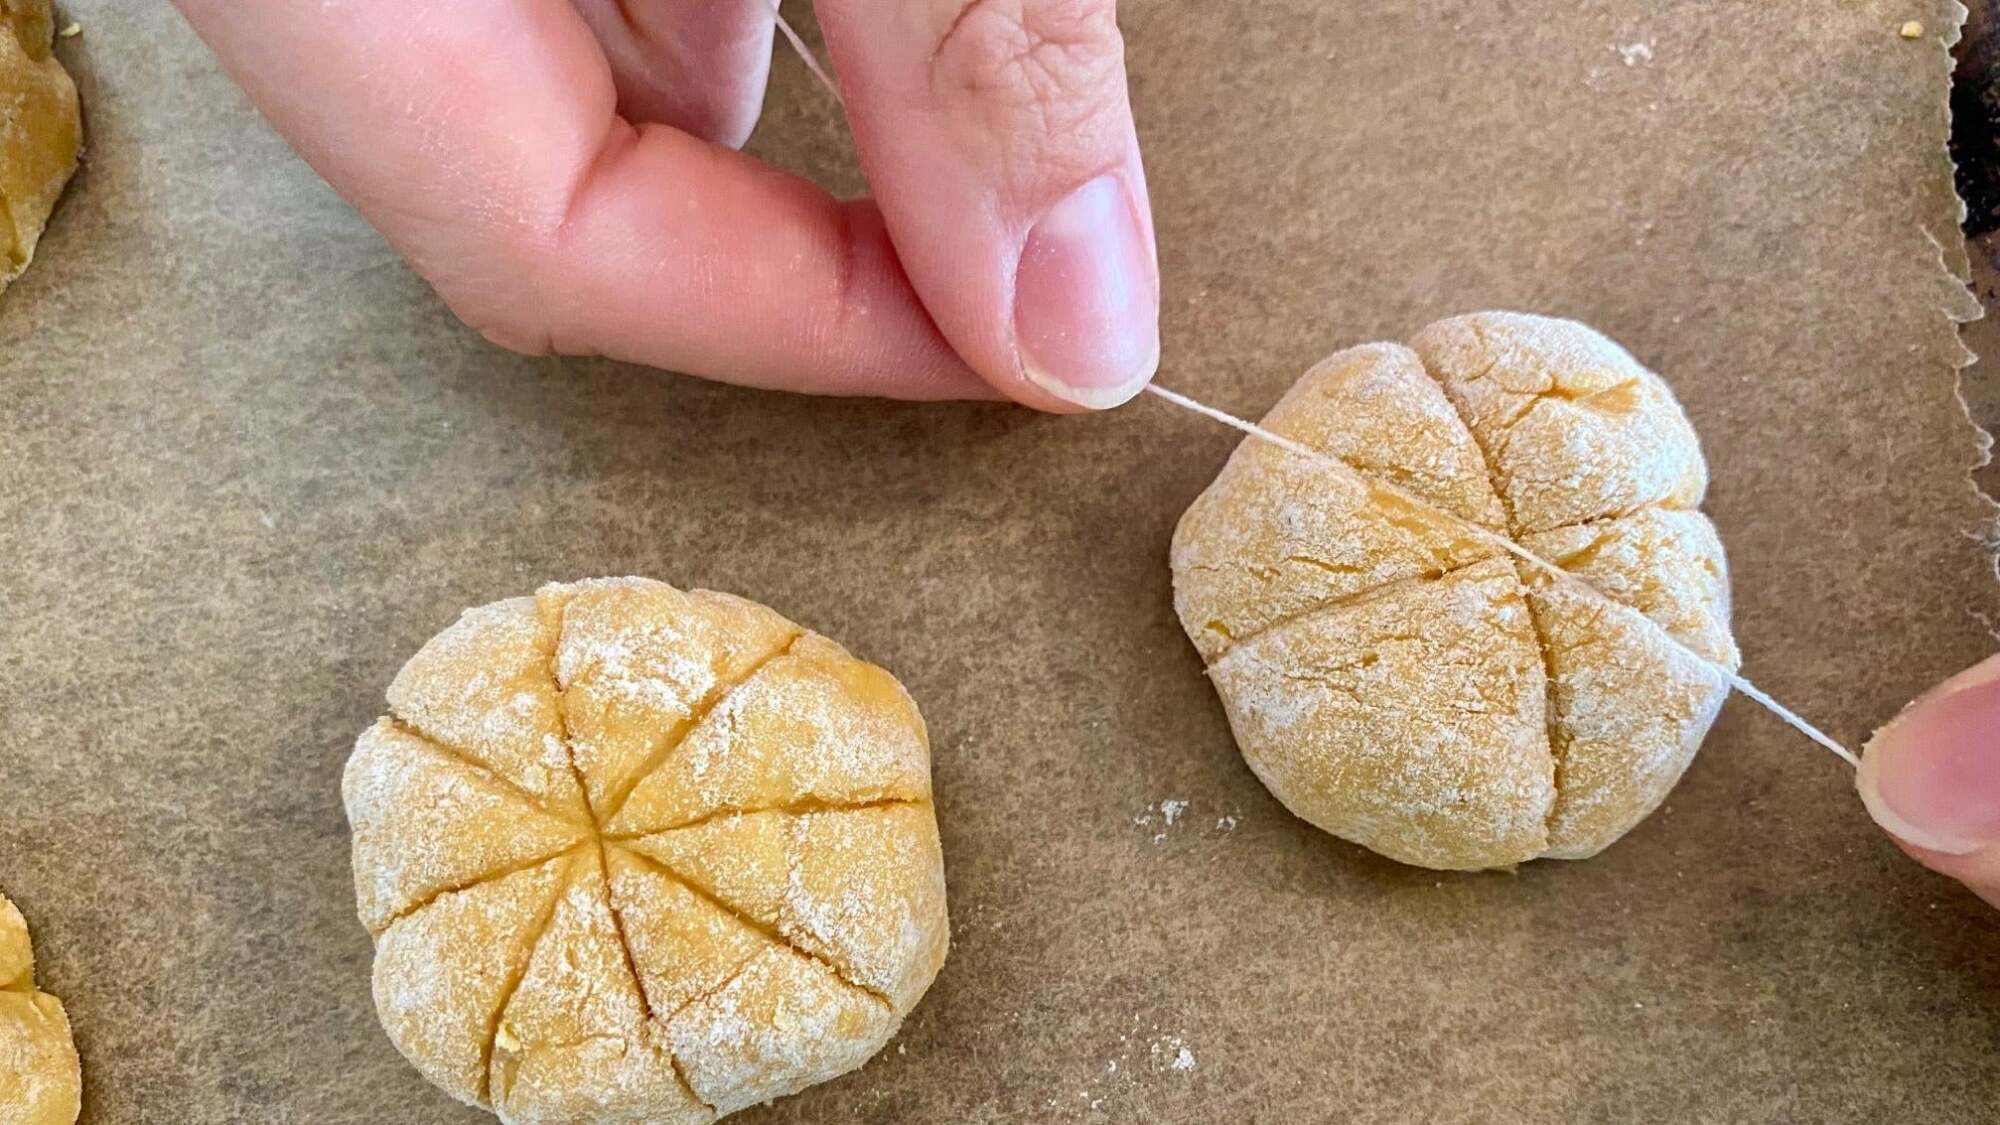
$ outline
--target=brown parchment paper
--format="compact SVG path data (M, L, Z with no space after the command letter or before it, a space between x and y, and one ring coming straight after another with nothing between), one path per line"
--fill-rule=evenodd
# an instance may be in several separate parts
M1104 417L1057 419L990 405L914 406L785 398L595 362L510 357L479 341L260 122L164 4L73 2L84 35L63 43L89 112L90 157L28 273L0 305L0 881L34 922L47 987L67 999L84 1056L90 1122L478 1122L407 1068L375 1026L367 938L355 916L337 774L400 661L462 608L574 576L638 573L755 596L896 671L931 724L956 940L949 964L896 1043L859 1073L743 1117L760 1121L1992 1121L2000 1100L2000 923L1968 894L1906 861L1864 818L1845 767L1738 699L1665 809L1599 859L1475 876L1402 869L1292 820L1247 772L1169 605L1169 529L1235 445L1235 434L1146 399ZM1327 351L1489 305L1566 314L1597 324L1672 379L1707 443L1749 675L1852 744L1919 690L1995 648L2000 606L1984 544L1991 513L1966 482L1976 442L1955 395L1963 259L1944 151L1949 2L1900 0L1519 3L1501 0L1132 0L1123 9L1166 277L1164 383L1253 416ZM845 191L859 186L834 109L784 57L755 150Z

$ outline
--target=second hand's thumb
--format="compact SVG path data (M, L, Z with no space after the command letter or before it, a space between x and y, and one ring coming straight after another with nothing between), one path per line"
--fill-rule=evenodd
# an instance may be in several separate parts
M2000 906L2000 655L1952 678L1915 702L1878 733L1866 749L1856 782L1862 799L1873 818L1922 863L1965 882L1984 897Z

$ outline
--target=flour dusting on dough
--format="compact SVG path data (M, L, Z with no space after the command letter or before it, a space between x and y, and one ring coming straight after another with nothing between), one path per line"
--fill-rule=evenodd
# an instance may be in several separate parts
M344 778L361 914L377 937L376 1001L392 1040L432 1080L462 1100L497 1107L509 1122L700 1122L852 1070L882 1047L937 974L949 942L940 851L930 794L928 746L920 716L894 679L750 601L625 578L571 584L470 611L411 659L389 694L394 712L361 736Z
M1347 472L1265 441L1247 439L1181 521L1173 543L1176 607L1222 698L1246 761L1292 811L1323 828L1407 862L1440 867L1499 867L1544 855L1574 859L1600 851L1658 805L1693 755L1729 688L1703 660L1734 669L1723 550L1698 506L1708 482L1694 433L1665 384L1614 343L1575 322L1492 312L1432 324L1410 346L1371 345L1335 355L1306 374L1264 420L1266 430L1344 464ZM1524 566L1459 521L1504 534L1634 609L1704 659L1693 659L1640 622Z

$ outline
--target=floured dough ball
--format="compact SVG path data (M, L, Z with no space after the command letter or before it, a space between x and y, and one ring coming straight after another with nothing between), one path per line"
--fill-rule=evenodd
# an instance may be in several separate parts
M361 736L343 777L361 918L375 938L374 997L389 1038L427 1077L460 1100L490 1107L510 1123L699 1123L856 1069L888 1040L940 970L949 940L940 845L931 802L928 743L920 714L894 677L754 602L632 578L546 586L535 595L470 610L411 659L388 690L390 713Z
M1406 863L1449 870L1500 867L1536 857L1588 858L1615 841L1657 807L1689 763L1728 691L1720 674L1629 614L1512 557L1459 521L1497 531L1641 613L1699 656L1735 668L1723 550L1700 504L1707 473L1693 430L1665 384L1614 343L1575 321L1483 312L1430 325L1407 347L1385 343L1345 350L1307 372L1262 424L1352 468L1344 471L1256 438L1246 439L1179 524L1172 548L1177 613L1204 659L1249 766L1291 811L1323 829Z
M0 1125L72 1125L80 1113L80 1067L65 1009L57 998L37 990L34 979L32 949L25 919L11 901L0 895Z
M0 0L0 291L28 265L58 196L75 168L81 144L81 121L75 85L51 51L55 32L50 0Z

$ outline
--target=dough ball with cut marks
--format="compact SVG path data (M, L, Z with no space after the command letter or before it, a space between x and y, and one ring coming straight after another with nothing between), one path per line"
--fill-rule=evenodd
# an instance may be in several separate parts
M53 53L54 21L50 0L0 0L0 292L27 267L56 201L75 169L81 145L81 122L76 87Z
M0 1125L72 1125L80 1113L81 1074L67 1014L59 999L36 989L32 949L26 921L11 901L0 895Z
M1588 858L1618 839L1658 806L1689 763L1729 690L1710 661L1735 669L1723 548L1699 505L1707 472L1692 428L1665 383L1610 340L1574 321L1491 311L1426 327L1409 347L1383 343L1348 349L1310 369L1262 422L1264 426L1345 464L1345 469L1248 437L1178 525L1171 553L1177 614L1205 661L1248 765L1291 811L1323 829L1406 863L1449 870L1499 867L1538 857ZM1466 523L1509 538L1648 618L1658 629L1509 555Z
M856 1069L887 1041L942 967L948 938L941 850L931 802L928 741L919 712L893 677L752 601L640 578L548 585L534 595L470 610L408 661L388 691L389 713L361 736L343 776L360 916L375 939L374 999L389 1038L422 1073L453 1096L520 1123L702 1122Z

